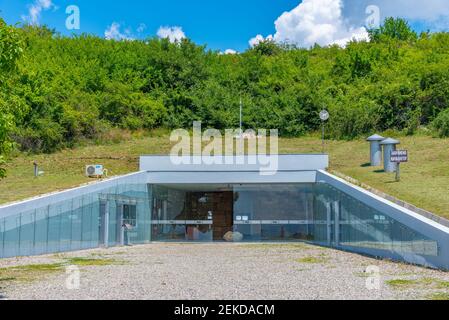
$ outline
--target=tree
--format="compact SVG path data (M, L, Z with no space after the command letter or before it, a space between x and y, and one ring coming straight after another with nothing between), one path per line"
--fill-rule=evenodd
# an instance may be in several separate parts
M375 42L379 42L385 39L394 39L402 41L415 41L419 38L415 30L414 32L407 21L403 19L390 17L390 18L385 19L384 23L377 29L369 30L369 34L371 41Z
M266 40L261 41L255 46L251 49L258 53L265 56L272 56L277 54L281 52L282 48L273 40L269 39L264 39Z
M7 25L0 17L0 85L3 85L5 78L10 71L15 68L17 59L19 58L22 52L20 37L15 28ZM0 178L5 177L4 160L4 154L11 148L11 144L9 140L9 132L12 130L13 124L12 116L8 111L0 94Z
M439 136L443 138L449 137L449 109L446 109L446 110L440 113L437 118L433 121L432 125L433 127L436 131Z
M317 46L307 49L278 43L269 39L238 55L224 55L196 44L188 39L173 43L166 39L151 38L143 40L111 41L92 35L66 37L40 26L7 27L3 22L1 33L2 67L0 78L0 138L4 154L11 145L8 139L12 140L19 149L28 152L51 152L66 147L74 147L87 140L104 141L109 138L108 130L150 130L154 128L191 128L192 121L201 120L205 126L220 129L239 127L239 98L244 102L243 123L245 128L279 129L281 136L298 136L320 130L318 113L324 106L333 113L331 137L339 139L353 139L371 132L389 129L402 131L411 134L419 127L431 124L440 113L449 108L449 32L428 33L418 39L405 20L389 18L378 30L370 30L373 42L353 41L346 46ZM434 126L447 121L443 114ZM21 38L26 45L21 56ZM12 45L18 41L19 47Z

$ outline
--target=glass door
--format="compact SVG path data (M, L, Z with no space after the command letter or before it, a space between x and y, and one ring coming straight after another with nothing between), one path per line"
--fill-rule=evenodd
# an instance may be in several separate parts
M213 241L213 228L214 214L219 203L214 202L214 198L213 193L192 191L182 189L170 188L163 186L153 186L152 213L152 241Z

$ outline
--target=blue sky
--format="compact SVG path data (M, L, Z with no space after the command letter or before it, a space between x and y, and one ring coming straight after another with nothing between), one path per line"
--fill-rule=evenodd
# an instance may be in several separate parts
M52 0L57 7L42 12L39 20L41 24L45 24L64 34L71 34L65 28L65 8L71 4L79 5L81 17L81 32L93 33L102 36L107 28L114 22L118 22L123 30L131 27L133 35L137 38L147 36L155 36L160 26L181 26L186 35L197 43L208 44L209 48L224 50L231 48L238 50L243 50L247 48L249 39L259 33L265 34L274 33L274 21L285 11L293 8L300 2L296 0L233 0L219 1L197 0L172 0L168 1L144 0L112 1L108 0ZM27 14L27 6L34 1L28 0L0 0L1 16L9 23L22 22L21 16ZM137 29L142 23L146 25L144 32L138 34Z
M290 42L306 47L318 43L324 45L336 43L344 45L351 39L366 39L366 19L371 14L366 11L370 5L377 5L380 19L390 16L400 16L408 19L416 29L447 30L449 25L449 0L302 0L261 0L173 0L169 1L151 0L131 0L125 1L95 0L0 0L0 15L10 24L26 21L47 25L65 35L73 33L65 28L66 7L70 5L78 5L81 15L81 29L75 33L89 33L104 37L107 29L111 38L143 38L157 35L161 27L172 27L177 26L182 29L168 29L161 33L165 35L174 33L191 38L196 43L208 45L211 49L224 51L228 49L242 51L248 48L249 44L268 38ZM29 10L34 8L34 14Z

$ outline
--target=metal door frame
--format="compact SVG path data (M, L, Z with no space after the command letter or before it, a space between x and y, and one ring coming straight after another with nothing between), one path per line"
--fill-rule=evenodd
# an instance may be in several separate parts
M107 200L101 200L100 203L99 227L99 246L102 247L106 247L106 249L109 245L109 201ZM104 204L104 211L102 211L102 207ZM104 237L101 239L102 235Z

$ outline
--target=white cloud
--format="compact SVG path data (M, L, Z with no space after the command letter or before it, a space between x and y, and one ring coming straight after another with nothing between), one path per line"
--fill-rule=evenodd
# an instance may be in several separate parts
M266 37L258 35L250 40L250 46L256 45L267 38L271 38L278 42L285 42L295 44L302 47L310 47L316 43L324 46L335 44L345 46L350 40L368 40L368 35L365 26L369 17L367 10L368 6L378 6L380 23L387 17L402 17L412 22L419 22L422 27L435 31L447 30L449 26L449 0L443 0L325 0L304 0L298 6L291 10L283 13L275 22L275 35Z
M186 36L182 29L183 28L178 26L168 27L169 26L163 27L161 26L157 32L157 36L160 38L164 39L168 38L170 42L175 43L173 42L178 42L185 38L186 38Z
M257 45L261 42L263 42L265 38L260 34L258 34L258 35L250 39L249 42L250 47L253 47Z
M377 5L380 9L382 16L387 17L392 16L397 17L401 17L413 20L436 20L444 16L449 17L449 1L445 0L393 0L395 1L387 0L361 0L362 3L367 6L368 4ZM355 1L361 1L359 0L346 0L345 4L348 6Z
M268 35L267 37L265 37L259 34L257 36L249 40L249 44L251 48L252 47L256 46L261 42L268 40L272 41L274 39L272 35Z
M57 8L52 1L53 0L35 0L33 3L28 5L28 15L22 15L22 20L29 23L34 25L38 25L39 21L42 11L46 11L52 8L55 9Z
M449 1L445 0L388 0L344 0L344 15L356 23L362 23L363 17L361 14L368 5L373 5L378 7L379 9L381 21L388 17L400 17L409 20L411 23L418 22L425 28L434 31L446 30L449 25Z
M145 23L141 23L141 25L140 23L137 29L138 34L139 33L143 33L147 28L146 24Z
M224 51L224 54L229 55L234 55L239 53L235 50L231 49L228 49Z
M358 40L368 40L368 34L366 28L349 25L343 16L342 10L343 6L342 0L305 0L291 11L285 12L276 20L275 24L276 32L273 37L275 41L291 43L303 47L309 47L318 44L324 46L335 44L343 46L353 39Z
M107 40L119 40L117 41L124 40L134 40L131 36L131 31L129 28L122 32L121 30L121 26L118 22L113 22L105 31L104 35Z

